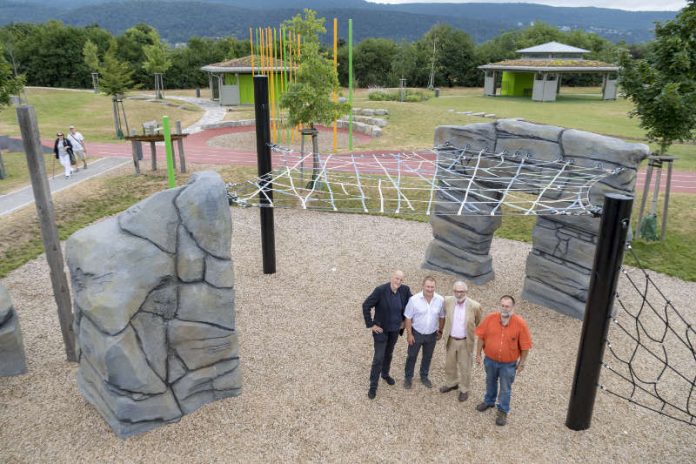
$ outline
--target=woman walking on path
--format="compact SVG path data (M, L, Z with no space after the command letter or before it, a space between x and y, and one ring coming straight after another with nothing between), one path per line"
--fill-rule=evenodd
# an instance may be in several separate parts
M68 178L72 175L73 169L71 166L71 161L72 147L71 142L64 138L64 134L61 132L57 132L57 137L54 144L54 153L57 160L58 158L65 171L65 177Z

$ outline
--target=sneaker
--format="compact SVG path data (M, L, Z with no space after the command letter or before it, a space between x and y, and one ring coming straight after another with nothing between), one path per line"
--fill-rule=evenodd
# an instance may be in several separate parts
M381 378L387 383L387 384L391 386L395 385L396 382L395 379L388 375Z
M369 389L368 394L368 398L372 400L373 399L375 399L376 395L376 390L374 389Z
M404 388L407 389L411 389L412 387L412 380L410 379L405 379L404 382Z
M463 402L467 401L469 394L468 396L468 392L459 392L458 399L459 402Z
M433 386L432 382L427 378L421 378L421 383L427 388L432 388Z
M444 386L440 387L439 391L444 394L457 389L459 385L455 385L450 387L448 386Z
M501 410L498 410L497 413L496 422L495 420L496 425L501 426L505 426L507 422L507 413Z
M494 405L488 405L487 403L483 402L482 402L476 406L476 410L480 412L483 412L487 410L488 409L493 408Z

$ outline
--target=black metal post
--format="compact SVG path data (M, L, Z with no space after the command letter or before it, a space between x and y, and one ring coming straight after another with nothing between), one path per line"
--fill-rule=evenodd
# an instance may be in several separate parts
M272 274L276 272L275 242L274 235L274 219L272 203L273 197L271 178L272 166L270 144L270 120L268 94L268 79L266 75L254 76L254 92L257 150L257 158L258 174L264 183L259 196L261 206L260 211L263 266L263 274Z
M580 343L566 421L566 427L576 431L588 429L590 426L611 315L629 224L633 197L617 194L607 194L604 203L598 241L590 283Z

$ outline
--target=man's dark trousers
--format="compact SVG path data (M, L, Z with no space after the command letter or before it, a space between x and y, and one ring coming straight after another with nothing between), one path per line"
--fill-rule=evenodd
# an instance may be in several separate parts
M389 332L385 331L381 333L373 333L374 347L374 354L370 377L370 389L376 390L380 376L385 377L389 375L390 367L394 348L399 336L399 331Z
M436 333L428 334L422 334L413 329L414 344L408 346L406 363L405 368L405 379L411 379L413 378L415 366L420 348L422 347L423 353L420 368L420 375L421 379L428 378L429 370L436 343Z

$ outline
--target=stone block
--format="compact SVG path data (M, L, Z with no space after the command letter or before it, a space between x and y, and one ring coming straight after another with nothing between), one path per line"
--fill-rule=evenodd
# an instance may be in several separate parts
M584 269L568 261L552 260L550 256L538 254L534 250L528 257L526 265L526 277L541 282L571 297L580 301L586 301L588 291L591 269Z
M496 126L498 137L532 139L544 140L558 143L561 134L565 129L561 127L546 125L541 125L515 119L501 119L497 121Z
M647 145L636 143L627 143L617 138L571 129L564 131L561 137L561 142L566 158L589 158L595 160L603 161L631 168L635 168L639 166L640 162L648 156L650 151Z
M11 376L23 374L27 372L26 360L22 335L17 314L12 304L10 296L4 286L0 285L0 376Z
M530 154L533 160L542 160L546 161L561 160L562 156L560 146L555 142L551 142L544 140L529 139L502 137L498 137L495 149L496 153L505 152L511 154L518 152L526 154Z
M584 317L586 303L571 297L567 294L541 282L528 277L525 277L522 296L525 300L554 310L560 313L579 319L583 319Z
M473 149L478 150L483 149L494 150L496 140L495 123L479 123L465 126L438 126L435 131L434 142L436 146L442 145L448 142L457 147L462 148L468 145Z
M80 361L78 384L83 395L107 421L117 435L126 437L179 419L207 402L239 394L241 386L239 366L239 340L235 330L234 285L233 263L230 256L232 224L224 183L216 173L195 173L187 185L175 191L164 192L141 202L119 216L91 226L74 234L67 242L67 259L73 284L77 347ZM152 220L163 212L166 220Z
M231 251L231 219L225 186L218 174L214 172L197 172L192 175L186 187L177 197L175 201L183 224L198 246L210 254L222 259L229 259ZM229 231L229 234L223 232Z
M438 240L433 240L428 247L422 267L462 277L478 285L485 283L493 279L494 275L492 267L492 258L489 256L483 256L471 253L466 250L460 249Z

